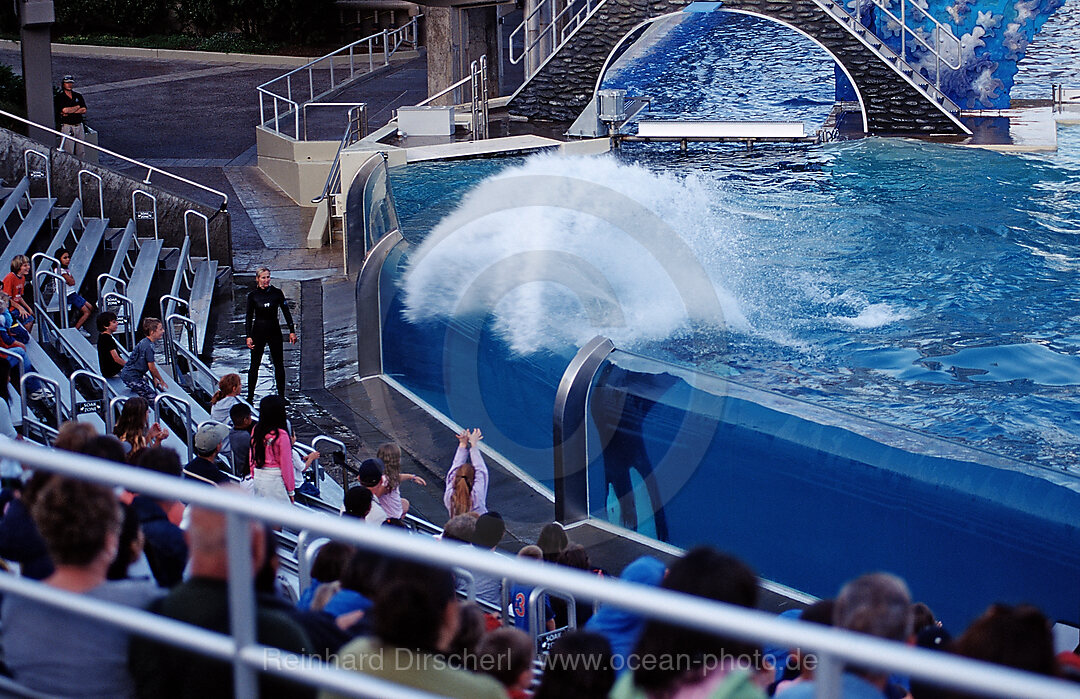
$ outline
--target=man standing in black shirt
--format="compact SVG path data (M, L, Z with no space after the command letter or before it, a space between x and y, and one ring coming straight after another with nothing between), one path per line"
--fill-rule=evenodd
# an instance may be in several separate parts
M290 343L295 344L296 336L293 320L283 293L279 288L270 285L270 269L261 266L256 273L257 288L249 293L246 314L246 343L251 352L251 361L248 374L248 402L253 403L257 380L264 349L269 347L271 360L274 366L277 392L280 397L285 397L285 373L283 360L282 335L278 312L279 308L288 327Z
M84 116L87 110L83 96L73 90L74 78L70 75L64 75L62 82L62 90L54 97L54 105L57 123L62 134L80 139L85 139L84 123ZM75 154L79 158L84 158L84 146L80 143L66 138L63 142L63 148L66 152Z

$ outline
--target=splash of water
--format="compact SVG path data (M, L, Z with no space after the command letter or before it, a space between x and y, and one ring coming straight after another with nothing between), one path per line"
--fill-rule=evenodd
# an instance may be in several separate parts
M541 154L485 180L468 193L455 211L438 225L411 256L404 284L406 316L412 322L474 314L493 313L495 326L515 352L524 353L578 346L600 332L624 347L665 339L686 328L704 296L715 295L717 312L706 318L693 318L694 324L748 329L740 307L724 285L722 272L738 237L715 206L714 193L701 179L656 172L609 157L568 157ZM508 191L525 205L503 207ZM686 284L694 276L704 281L708 288Z

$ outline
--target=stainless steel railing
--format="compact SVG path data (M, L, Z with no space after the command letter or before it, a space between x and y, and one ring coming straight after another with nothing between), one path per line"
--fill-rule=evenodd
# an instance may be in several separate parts
M900 30L901 47L900 57L907 62L908 36L935 58L936 70L935 86L940 89L943 63L952 70L958 70L960 65L961 42L953 33L949 27L940 22L917 3L910 0L900 0L900 16L898 17L890 10L891 0L871 0L889 18L897 24ZM912 26L908 25L909 17L907 10L909 4L921 17L917 20L920 24L928 20L933 26L933 46L923 38L923 30L919 25ZM861 25L861 2L856 2L856 16ZM953 61L944 55L946 46L951 48Z
M287 126L283 131L281 121L292 121L292 138L300 140L303 133L300 125L304 105L314 102L345 87L355 80L379 67L389 65L391 58L403 45L418 46L418 19L423 15L415 15L407 24L393 30L386 30L360 39L258 86L260 125L277 134L288 136ZM367 66L363 69L363 57L366 52ZM356 51L363 46L367 52ZM381 57L376 60L377 50Z
M28 120L17 115L0 110L0 115L31 127L62 137L75 141L86 147L120 160L126 163L145 170L144 182L150 185L152 177L157 176L195 188L200 191L210 195L215 199L220 199L220 210L227 211L228 197L225 193L199 183L150 165L138 161L92 143L63 134L55 130Z
M525 76L527 81L548 57L554 54L607 0L571 0L559 11L553 14L556 0L542 0L534 8L511 33L508 39L510 62L515 65L525 59ZM522 45L520 50L515 50L518 44Z
M257 696L257 672L265 671L354 696L419 696L403 687L387 685L368 676L331 668L316 660L286 664L280 652L256 643L250 523L267 522L349 543L389 556L413 560L444 568L463 567L471 571L558 591L583 599L591 599L669 623L762 644L797 647L817 657L817 697L838 697L844 664L875 668L987 696L1080 699L1080 686L1008 668L837 629L780 618L764 612L747 609L535 561L515 559L468 547L454 546L410 534L229 491L76 454L11 441L0 443L0 455L35 469L127 489L154 497L175 499L225 513L231 634L218 634L138 610L68 593L5 573L0 574L0 591L27 597L168 643L231 662L239 696Z

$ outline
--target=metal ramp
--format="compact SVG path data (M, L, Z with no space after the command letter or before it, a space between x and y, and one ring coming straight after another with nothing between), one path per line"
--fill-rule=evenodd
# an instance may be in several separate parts
M116 279L126 284L126 280L130 275L133 264L128 258L135 244L135 224L133 220L129 220L119 237L118 242L116 237L111 238L115 241L115 248L113 252L113 259L109 269L104 279L99 278L99 299L103 299L106 295L117 291Z
M218 263L213 260L202 260L195 264L195 273L191 288L189 303L190 318L195 323L196 345L197 353L202 354L205 350L210 313L218 272Z
M108 223L105 219L99 218L84 219L81 199L75 199L64 218L56 233L43 253L36 253L32 258L34 275L43 261L47 261L54 269L58 267L59 261L55 254L58 249L63 247L71 251L71 261L68 269L74 280L76 290L81 290L82 286L93 260L100 248ZM54 294L49 300L48 311L55 311L59 309L59 296ZM63 294L66 298L66 288Z
M128 281L126 295L130 303L130 319L131 327L137 330L142 315L153 278L158 266L163 244L161 240L145 240L139 242L139 253L132 274Z
M32 200L31 206L12 237L8 240L4 250L0 255L0 270L9 271L12 260L19 255L25 255L29 250L31 245L40 232L56 202L55 198L37 198ZM16 208L21 214L21 209Z
M20 214L19 219L20 223L24 219L23 207L29 208L32 204L32 200L29 195L30 180L24 176L15 187L10 189L0 208L0 229L4 234L5 238L10 239L13 233L8 227L8 219L18 210Z

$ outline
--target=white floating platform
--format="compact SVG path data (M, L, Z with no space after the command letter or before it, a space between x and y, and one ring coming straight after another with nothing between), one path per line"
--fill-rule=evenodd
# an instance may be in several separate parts
M803 122L765 121L713 121L639 121L637 137L626 137L626 140L714 141L780 141L799 140L807 138Z
M426 145L406 148L406 163L433 160L465 158L499 154L512 154L562 146L563 142L535 135L519 135L482 140L456 142L434 145Z

